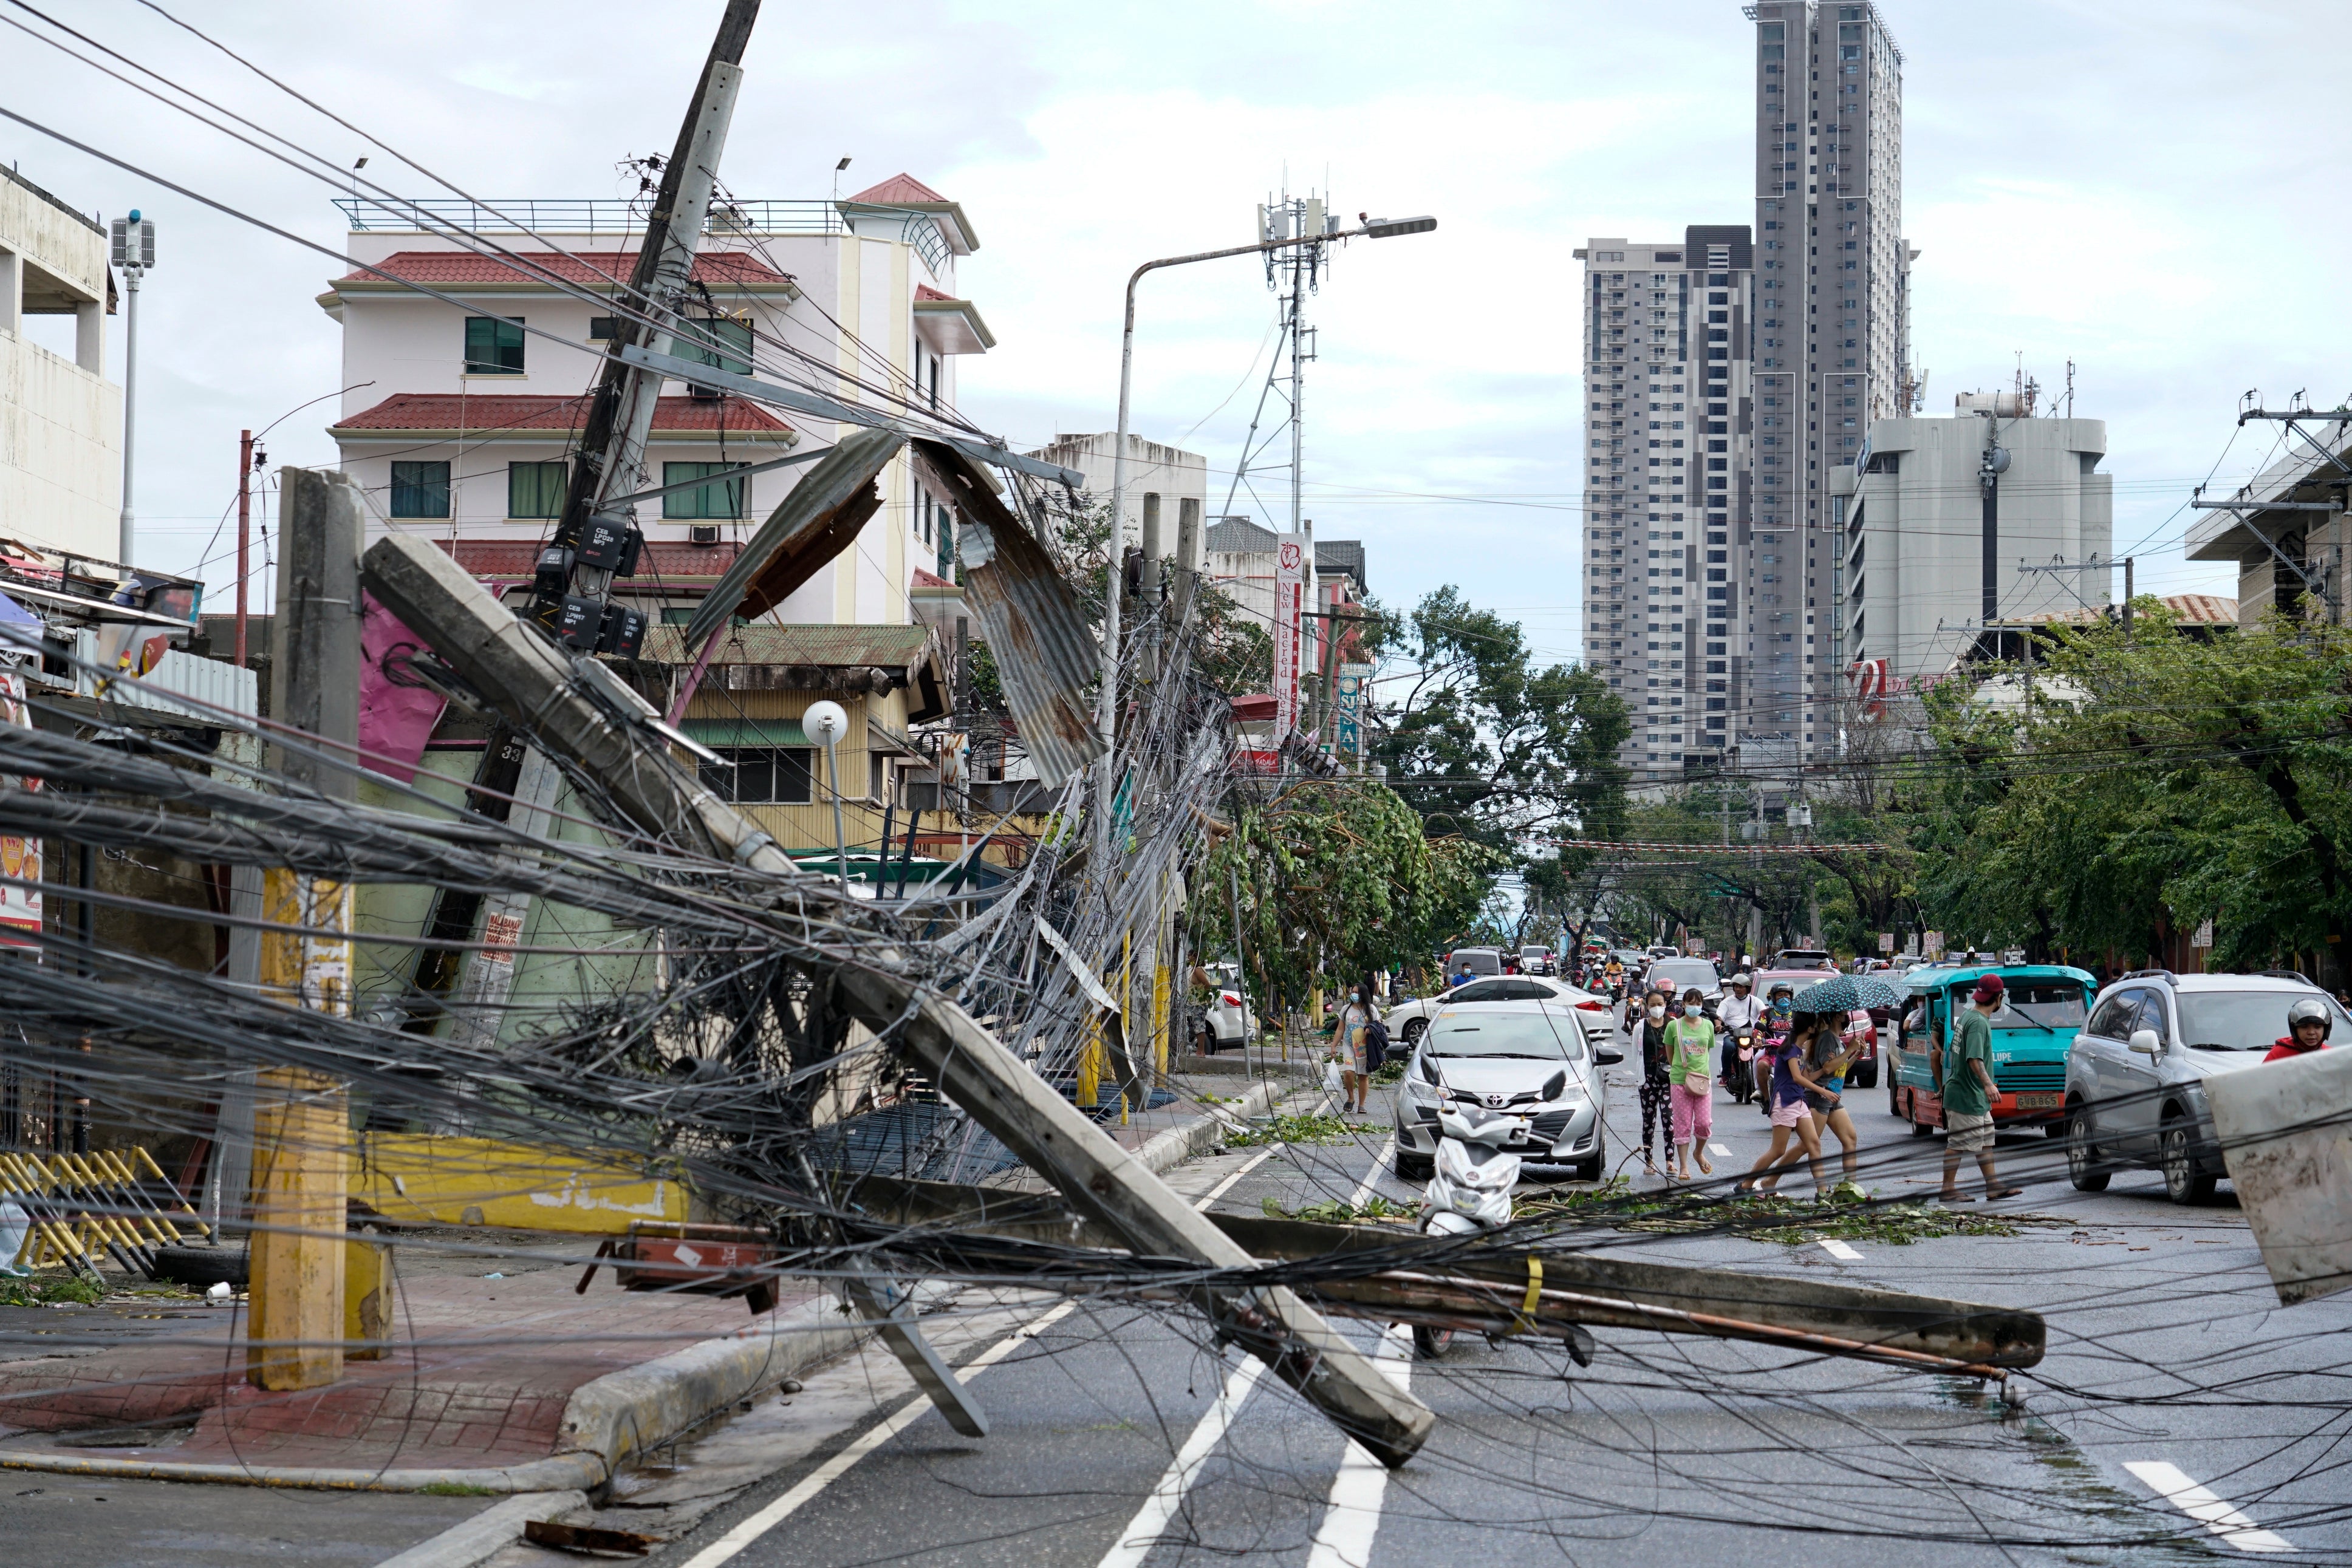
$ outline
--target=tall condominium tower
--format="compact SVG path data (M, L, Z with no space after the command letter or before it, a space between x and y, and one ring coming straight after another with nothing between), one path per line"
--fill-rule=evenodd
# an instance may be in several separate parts
M1909 260L1901 225L1901 55L1874 5L1765 0L1744 8L1757 26L1757 69L1754 510L1738 526L1738 574L1751 603L1735 720L1745 764L1795 759L1834 746L1834 714L1844 663L1836 612L1843 562L1841 519L1829 486L1833 469L1858 460L1872 420L1909 413L1907 305Z
M1746 225L1691 225L1681 241L1643 244L1598 237L1573 254L1584 262L1585 476L1584 658L1625 700L1636 722L1620 758L1636 784L1663 785L1722 760L1739 695L1732 650L1745 639L1744 601L1729 556L1735 527L1744 543L1750 504L1749 422L1754 257Z

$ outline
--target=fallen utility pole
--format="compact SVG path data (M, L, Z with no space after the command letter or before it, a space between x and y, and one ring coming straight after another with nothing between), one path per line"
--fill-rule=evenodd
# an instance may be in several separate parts
M2037 1365L2046 1350L2046 1325L2035 1312L1839 1283L1593 1256L1559 1235L1534 1231L1504 1251L1383 1227L1278 1219L1252 1213L1205 1217L1257 1260L1326 1264L1350 1257L1364 1260L1366 1270L1302 1282L1300 1290L1331 1311L1349 1315L1490 1333L1528 1332L1567 1339L1570 1325L1592 1325L1737 1339L1966 1375L2000 1377L2005 1370ZM857 1213L877 1223L919 1227L940 1246L960 1251L994 1238L1052 1248L1049 1260L1066 1269L1068 1248L1119 1249L1119 1239L1051 1195L877 1176L860 1176L856 1191ZM986 1260L1008 1274L1020 1257L1009 1253ZM1104 1289L1102 1273L1087 1271L1085 1289Z
M796 905L833 906L844 922L873 916L796 869L771 839L673 763L651 722L659 716L594 659L572 659L504 609L450 558L425 540L394 534L369 549L362 571L368 588L496 707L597 779L635 823L702 844L716 858L793 883ZM949 1098L1135 1252L1236 1270L1256 1267L1249 1253L1176 1195L954 1003L934 993L900 958L842 967L837 977L864 1023L891 1034L896 1048ZM1435 1418L1286 1287L1196 1291L1193 1295L1222 1333L1244 1344L1384 1463L1402 1466L1425 1441Z
M333 1384L341 1376L349 1118L344 1087L324 1073L279 1066L259 1073L252 1176L255 1207L250 1249L247 1375L260 1388L294 1391ZM310 740L310 747L280 747L277 770L295 788L348 802L355 798L358 706L362 622L357 567L364 524L360 491L341 474L282 469L283 501L272 662L275 716ZM265 993L310 1010L346 1016L351 1012L352 886L273 867L264 873L263 918L277 924L341 935L263 934L258 977Z

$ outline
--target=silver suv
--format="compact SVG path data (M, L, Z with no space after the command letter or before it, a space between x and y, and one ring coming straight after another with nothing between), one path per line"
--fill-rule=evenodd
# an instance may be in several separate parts
M2330 1042L2352 1040L2352 1017L2312 983L2294 975L2181 975L2155 969L2133 972L2102 990L2068 1051L2064 1079L2069 1176L2078 1191L2101 1192L2117 1168L2157 1168L2163 1173L2168 1197L2179 1205L2203 1201L2225 1170L2215 1142L2204 1087L2210 1078L2258 1064L2286 1030L2287 1009L2297 999L2318 998L2331 1013Z

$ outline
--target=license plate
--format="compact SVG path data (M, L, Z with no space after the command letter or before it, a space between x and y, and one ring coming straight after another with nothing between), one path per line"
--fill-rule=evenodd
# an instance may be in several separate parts
M2014 1095L2014 1103L2019 1110L2057 1109L2063 1105L2063 1092L2021 1092Z

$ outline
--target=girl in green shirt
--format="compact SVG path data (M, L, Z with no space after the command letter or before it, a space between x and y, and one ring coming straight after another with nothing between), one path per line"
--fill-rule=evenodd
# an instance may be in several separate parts
M1668 1047L1672 1126L1675 1167L1670 1174L1688 1181L1694 1158L1700 1172L1712 1174L1706 1145L1712 1131L1713 1055L1716 1042L1715 1024L1704 1015L1704 995L1695 987L1685 993L1683 1015L1666 1025L1665 1037Z

